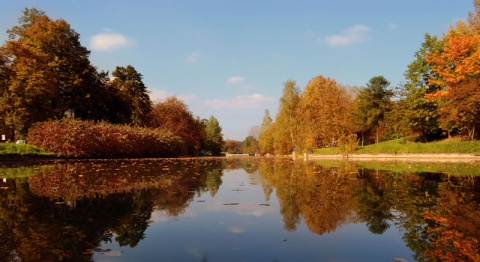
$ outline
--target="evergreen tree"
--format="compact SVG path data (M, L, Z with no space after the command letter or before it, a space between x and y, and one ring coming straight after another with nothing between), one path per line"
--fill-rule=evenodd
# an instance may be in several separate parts
M384 121L387 113L391 107L391 103L390 99L393 95L393 91L389 89L390 83L382 76L378 76L371 78L366 88L361 88L356 100L357 104L357 108L356 112L357 116L357 121L359 121L363 127L361 131L362 133L362 142L365 135L377 141L378 140L385 123Z
M152 105L147 88L142 81L143 77L133 66L129 65L126 67L116 67L115 71L112 72L113 79L112 83L120 92L124 100L125 104L129 106L129 111L130 123L135 126L142 126L146 125L147 115L152 109Z

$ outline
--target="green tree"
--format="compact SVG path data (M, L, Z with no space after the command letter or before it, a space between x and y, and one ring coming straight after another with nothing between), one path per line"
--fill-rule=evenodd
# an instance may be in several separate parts
M406 81L404 85L406 92L406 97L405 101L407 113L406 116L410 128L415 132L419 132L424 140L427 141L438 138L441 134L441 129L438 122L438 104L429 102L425 97L426 94L431 94L439 90L439 86L429 83L429 79L437 78L432 71L431 65L427 60L427 55L431 52L439 48L439 41L437 37L426 34L425 39L420 49L414 55L415 59L412 63L408 65L408 70L404 73Z
M115 71L112 72L113 79L112 83L121 93L126 104L130 106L130 123L135 126L145 126L147 115L152 110L152 103L147 88L142 81L143 77L133 66L129 65L126 67L116 67Z
M208 120L204 120L205 133L206 137L205 148L206 150L211 152L212 155L220 155L224 142L223 139L222 129L217 119L213 116L211 116Z
M379 136L381 135L381 131L384 127L386 114L391 109L391 101L390 99L393 95L393 91L389 89L390 82L386 80L383 76L378 76L371 78L366 88L361 88L357 96L356 101L357 108L356 111L356 120L359 126L363 127L361 131L362 135L362 141L364 141L364 136L370 137L378 142Z
M253 154L257 152L258 148L258 142L253 136L249 136L247 137L246 137L242 144L242 147L243 153L249 154Z

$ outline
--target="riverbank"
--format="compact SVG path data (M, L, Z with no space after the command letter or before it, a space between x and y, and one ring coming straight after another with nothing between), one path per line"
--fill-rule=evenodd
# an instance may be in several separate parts
M473 161L480 161L480 155L471 153L414 153L392 154L360 154L356 153L347 155L341 154L311 154L307 155L307 159L323 159L344 160L367 161L392 161L415 162L460 162L464 161L468 162ZM301 156L300 158L305 158L305 156Z

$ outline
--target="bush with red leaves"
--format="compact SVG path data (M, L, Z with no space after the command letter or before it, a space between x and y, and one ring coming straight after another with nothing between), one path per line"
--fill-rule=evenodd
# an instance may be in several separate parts
M53 121L38 123L33 126L29 131L27 139L28 143L42 148L48 151L56 153L58 156L70 158L109 158L132 157L177 157L186 154L187 147L183 141L177 136L169 132L165 132L158 129L138 128L125 125L116 125L103 122L84 121L75 119L63 119Z

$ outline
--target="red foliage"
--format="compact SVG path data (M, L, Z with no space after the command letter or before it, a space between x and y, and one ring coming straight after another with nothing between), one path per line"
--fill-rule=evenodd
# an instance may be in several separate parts
M180 138L168 132L162 132L158 130L142 128L136 128L124 125L115 125L103 122L95 123L92 121L84 121L73 119L64 119L61 120L39 123L33 126L29 131L27 139L30 144L35 145L64 157L92 158L105 157L172 157L183 155L186 151L186 145Z

